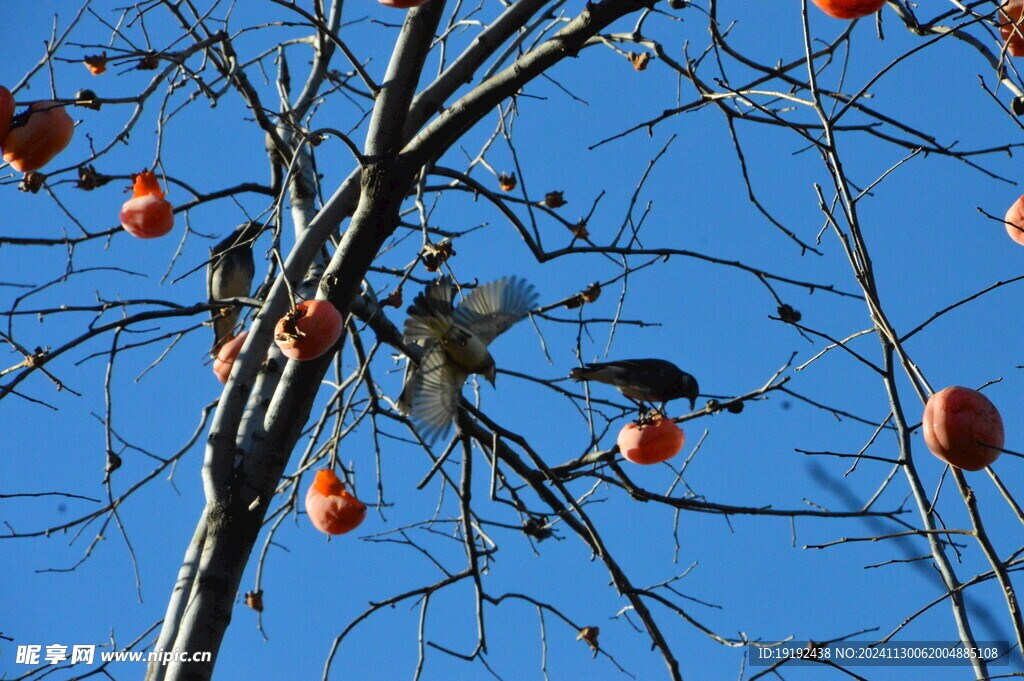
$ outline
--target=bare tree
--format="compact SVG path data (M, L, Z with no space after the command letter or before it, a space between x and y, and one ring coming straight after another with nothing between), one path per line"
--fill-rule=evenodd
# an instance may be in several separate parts
M943 592L930 604L890 611L893 629L872 635L889 641L927 610L944 609L962 646L979 648L978 617L1016 645L1012 663L1020 665L1024 626L1014 583L1022 564L1020 491L996 473L1020 464L1014 453L972 478L950 466L936 484L917 469L935 462L915 437L921 407L934 390L917 340L949 315L971 309L1024 278L1003 279L952 300L916 302L917 318L908 320L892 281L922 265L867 227L866 207L904 174L944 164L965 176L1004 179L1006 156L1016 150L1024 90L1000 37L998 2L888 3L877 16L825 24L812 2L772 10L713 0L468 3L433 0L383 21L352 2L277 0L246 8L218 1L152 0L125 7L90 0L59 20L20 81L8 85L20 105L51 98L81 118L73 147L40 171L6 174L0 191L56 205L70 225L62 235L3 230L0 250L51 259L54 277L12 287L2 339L19 358L3 373L0 400L41 410L51 407L43 390L74 390L71 361L103 359L104 500L92 511L51 527L8 526L7 542L99 525L94 543L115 526L132 547L118 510L202 442L202 507L156 635L146 631L133 646L212 652L210 661L149 663L148 680L209 679L241 592L261 612L268 551L296 515L314 470L332 467L378 515L366 542L423 555L441 574L374 602L336 633L323 673L328 678L349 633L389 606L419 604L417 679L432 655L462 659L488 668L495 612L519 603L537 611L546 661L546 621L560 621L594 652L628 675L595 626L542 588L532 593L490 586L490 571L500 546L537 551L548 538L576 541L600 567L627 621L662 659L668 679L699 678L699 654L665 633L681 627L716 646L741 649L777 646L786 636L724 633L692 613L678 567L667 560L652 583L637 556L608 542L616 522L602 509L668 509L676 520L666 544L679 551L678 527L697 515L828 520L833 537L807 549L867 541L889 545L889 562L933 566L906 579L940 580ZM669 403L669 415L690 431L685 461L648 478L623 462L613 437L637 409L610 389L565 381L570 369L603 354L618 358L622 334L645 335L740 276L756 301L741 314L771 315L773 335L809 354L772 357L773 370L731 390L702 379L701 366L686 366L701 382L701 404L686 412L683 399ZM406 361L415 370L425 350L402 334L406 307L437 274L450 275L464 294L508 274L548 284L514 335L538 340L532 359L510 366L514 351L496 341L497 391L462 395L452 434L438 441L398 405ZM164 279L192 283L230 258L254 251L256 279L249 292L137 296L125 266L93 304L34 305L36 299L76 300L103 246L132 240L119 226L93 226L82 192L128 183L139 167L154 168L173 202L180 243ZM847 509L825 507L818 489L771 504L718 499L689 485L687 466L715 451L715 430L745 423L772 398L842 423L845 452L823 431L763 445L766 451L822 457L821 481L850 502ZM119 433L114 423L119 367L138 350L159 350L152 364L189 361L235 320L250 331L218 400L204 409L191 437L170 456L146 452ZM705 241L683 242L652 223L686 222L685 204L650 187L678 186L693 201L720 193L702 169L717 164L739 170L727 193L752 205L761 222L750 226L779 255L767 259ZM982 75L976 84L950 86L1004 120L1006 130L958 144L939 116L902 107L900 88L915 87L905 70L940 61L953 46ZM275 344L275 327L299 300L328 300L345 320L340 339L320 358L289 362ZM432 597L467 586L472 588L475 646L461 652L430 641L425 620ZM765 155L782 164L794 148L817 198L803 213L779 214ZM222 109L239 106L269 170L269 182L215 141ZM552 145L581 131L565 110L584 101L575 89L598 82L621 103L589 112L589 149ZM748 37L749 12L789 12L796 41L779 49ZM704 356L719 360L758 349L724 311L698 319L731 343ZM699 161L686 151L710 120L727 132L727 149ZM414 523L388 527L385 514L398 498L416 495L424 512ZM636 152L654 147L640 167L589 166L588 154ZM197 187L178 154L223 168L219 186ZM110 71L76 93L64 71L85 60ZM546 165L572 167L583 179L568 187L544 186ZM386 482L389 467L416 465L421 481L400 491ZM628 95L634 78L658 78L662 102ZM343 447L357 435L373 445L356 472ZM867 468L873 494L852 493L840 476ZM1012 359L971 373L978 387L1013 369ZM38 317L57 330L38 348L25 326ZM967 596L995 582L1002 602L972 605ZM397 443L422 453L414 465L387 456ZM827 623L810 623L819 646L840 639ZM125 472L123 463L150 456L154 462L143 476ZM468 225L459 212L469 200L488 222ZM532 405L516 391L542 395L562 413ZM1002 218L987 211L979 223L1002 231ZM979 680L994 674L976 657L970 667ZM203 237L228 238L206 258ZM883 40L892 50L881 60L867 46ZM654 273L679 291L651 291ZM462 550L462 567L451 569L451 542ZM210 209L231 218L208 230ZM42 36L20 36L28 53ZM563 110L535 97L561 97ZM19 678L43 678L41 667Z

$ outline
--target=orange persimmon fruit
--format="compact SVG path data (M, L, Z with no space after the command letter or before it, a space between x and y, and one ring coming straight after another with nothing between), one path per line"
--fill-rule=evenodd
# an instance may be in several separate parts
M15 110L15 101L13 96L6 87L0 85L0 143L8 132Z
M151 171L144 171L134 176L133 191L133 198L124 203L120 212L120 224L130 234L138 238L147 239L161 237L170 232L174 225L173 207L164 197L164 193L160 188L156 175Z
M1011 56L1016 57L1024 56L1024 0L1010 0L1000 6L999 19L999 28L1001 36L1006 46L1006 53Z
M13 125L2 139L3 159L17 171L26 173L37 170L47 164L70 143L74 132L74 121L61 105L51 101L33 103L28 111L14 118Z
M951 386L933 394L926 403L922 424L923 435L928 448L936 457L949 464L968 471L978 471L988 466L997 459L1004 444L1004 429L1000 413L988 398L979 392L965 387Z
M885 5L886 0L813 0L814 3L828 15L838 19L852 19L861 18L877 12Z
M1013 240L1019 244L1024 245L1024 196L1020 196L1007 211L1004 220L1007 233Z
M290 312L279 320L275 328L275 342L286 357L301 361L315 359L329 350L341 335L343 320L336 307L327 300L309 300L298 304L294 311Z
M213 371L222 384L226 383L234 363L237 358L249 332L244 331L238 335L227 340L221 347L213 363Z
M631 462L646 465L663 462L675 456L681 451L685 438L683 430L671 419L656 415L651 419L643 419L641 423L631 422L625 425L618 434L617 443L620 451L625 458Z
M308 490L305 501L306 512L315 528L324 533L334 535L344 534L358 527L364 520L366 513L366 506L355 497L347 492L344 486L332 469L324 469L317 472L313 483Z

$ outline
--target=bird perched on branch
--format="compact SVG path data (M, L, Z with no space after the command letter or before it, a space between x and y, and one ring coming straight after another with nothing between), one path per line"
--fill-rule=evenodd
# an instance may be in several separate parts
M210 250L210 259L207 269L207 294L209 302L214 302L249 296L255 272L252 245L262 226L254 221L239 226L230 234ZM215 358L222 345L232 338L239 313L238 306L225 307L211 311L215 337L211 353Z
M421 345L424 350L418 366L408 371L399 410L410 415L428 442L447 432L457 411L463 385L470 373L482 374L493 386L495 381L495 362L487 348L494 339L526 316L535 305L538 295L531 284L518 277L503 278L478 287L469 292L457 308L453 307L454 284L449 276L442 276L418 294L409 308L403 335L405 343Z
M645 411L644 402L661 402L663 412L667 401L683 397L688 399L692 411L699 393L698 383L694 377L670 362L658 359L635 359L600 363L592 363L571 370L569 377L576 381L595 381L615 386L623 396L639 403L641 411Z

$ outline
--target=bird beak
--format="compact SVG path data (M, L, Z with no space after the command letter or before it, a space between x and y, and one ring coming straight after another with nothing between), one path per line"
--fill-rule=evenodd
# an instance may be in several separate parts
M484 376L492 386L492 387L496 388L495 379L496 381L496 372L494 366L489 371L484 374Z

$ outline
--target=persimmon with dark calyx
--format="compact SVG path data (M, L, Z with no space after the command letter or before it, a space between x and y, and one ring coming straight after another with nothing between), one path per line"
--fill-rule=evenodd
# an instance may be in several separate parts
M1006 53L1011 56L1016 57L1024 56L1024 0L1010 0L1001 5L998 17L1000 34L1006 46Z
M275 328L275 342L286 357L301 361L314 359L324 354L335 344L341 334L343 323L341 315L332 303L325 300L309 300L298 304L295 309L280 319Z
M51 101L32 103L29 110L13 118L10 129L0 143L3 150L3 159L17 171L26 173L37 170L48 163L70 143L74 133L74 121L61 105Z
M3 140L10 128L15 109L15 101L13 96L6 87L0 85L0 143Z
M1024 196L1020 196L1007 211L1004 220L1007 233L1013 240L1019 244L1024 245Z
M949 464L968 471L978 471L988 466L997 459L1004 444L1004 428L1000 413L988 398L979 392L965 387L951 386L933 394L926 403L922 424L923 435L928 448L936 457Z
M828 15L838 19L855 19L864 17L877 12L886 4L886 0L813 0L814 3Z
M671 419L656 414L652 417L646 417L627 424L621 430L617 439L619 450L626 459L634 463L648 465L663 462L675 456L681 451L685 438L683 430Z
M223 385L227 382L232 368L248 335L248 330L243 332L225 342L221 347L213 363L213 371L219 380Z
M133 198L124 203L120 212L120 224L130 234L138 238L147 239L161 237L170 232L174 224L173 206L164 198L164 193L160 188L156 175L151 171L144 171L134 176L133 191Z
M366 506L355 497L346 491L345 486L331 469L324 469L317 472L313 483L308 490L305 501L306 512L315 528L327 534L336 535L347 533L359 526L365 518Z

